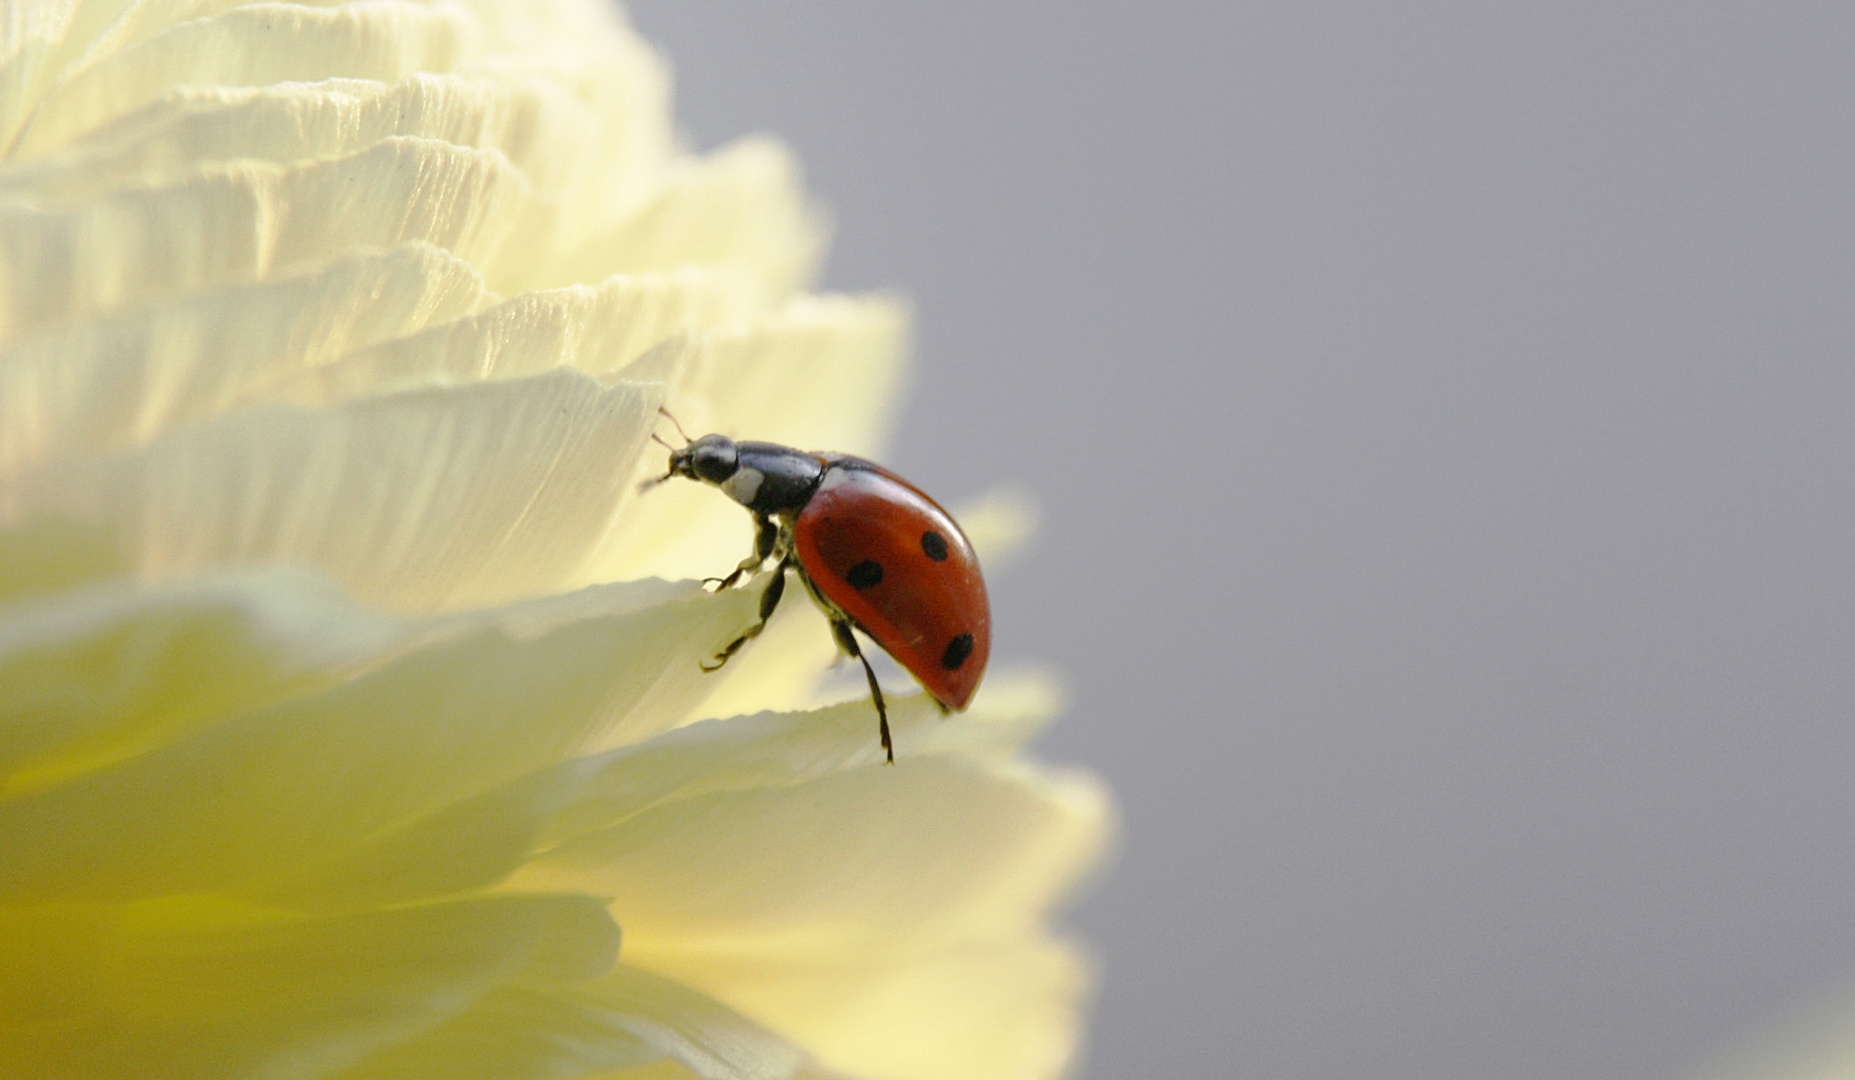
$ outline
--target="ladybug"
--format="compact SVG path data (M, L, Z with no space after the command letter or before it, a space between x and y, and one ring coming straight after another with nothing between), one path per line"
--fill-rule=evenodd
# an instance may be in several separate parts
M885 702L878 679L859 647L855 632L865 633L914 676L945 713L965 709L977 689L990 653L990 609L979 564L968 540L952 517L928 496L898 475L868 460L840 453L803 451L775 443L736 440L710 433L671 450L667 472L647 487L680 476L716 486L750 511L757 526L753 552L725 577L707 579L723 591L774 560L773 572L760 597L758 621L713 656L703 670L715 671L764 629L783 596L787 569L793 569L830 622L840 649L862 663L879 720L880 741L890 764L894 759Z

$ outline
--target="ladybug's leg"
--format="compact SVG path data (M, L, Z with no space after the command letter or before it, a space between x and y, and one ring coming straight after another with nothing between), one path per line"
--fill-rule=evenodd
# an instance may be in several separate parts
M832 626L839 643L846 653L858 659L864 668L872 696L879 718L880 744L885 751L888 764L894 765L894 757L885 701L877 678L869 663L862 653L854 635L852 624L846 618L832 618Z
M777 607L783 594L787 569L791 561L790 555L776 565L771 579L762 594L759 607L759 620L715 655L712 663L704 663L700 665L704 671L712 672L720 668L749 641L758 636L765 628L769 619Z
M716 592L724 591L733 585L743 574L758 570L773 553L777 545L780 525L770 516L756 515L756 537L754 554L742 560L730 574L723 578L705 578L703 584L717 583Z

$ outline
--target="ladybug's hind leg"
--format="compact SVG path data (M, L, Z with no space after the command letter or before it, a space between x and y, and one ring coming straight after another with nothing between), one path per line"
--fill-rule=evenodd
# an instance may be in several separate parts
M886 755L887 764L894 765L894 757L885 701L879 682L869 662L863 655L854 635L852 623L847 618L835 617L830 622L840 645L845 652L859 660L864 668L874 704L878 713L880 741Z
M704 663L700 665L705 672L712 672L719 669L748 642L762 633L780 601L784 590L787 569L791 562L791 556L786 556L775 566L771 579L761 595L758 621L720 651L715 654L711 663Z
M731 573L722 578L705 578L703 584L716 583L716 593L728 589L745 574L758 571L777 548L780 530L779 524L770 516L756 515L756 535L754 553L741 561Z

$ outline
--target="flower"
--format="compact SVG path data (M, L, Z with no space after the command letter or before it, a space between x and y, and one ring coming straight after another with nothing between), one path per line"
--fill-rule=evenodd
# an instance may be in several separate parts
M918 695L892 701L899 765L882 767L867 699L829 703L830 638L816 614L790 604L765 637L717 676L697 664L753 619L754 590L709 595L693 580L733 565L750 540L740 508L689 483L641 494L658 406L670 401L688 426L857 452L875 447L897 391L906 316L889 298L807 295L821 234L781 147L755 139L697 158L674 147L662 63L596 0L202 4L21 4L0 23L0 770L0 1076L280 1078L1047 1077L1072 1055L1086 966L1046 920L1101 848L1105 800L1091 780L1027 763L1019 752L1053 706L1041 681L1001 674L968 714L946 722Z

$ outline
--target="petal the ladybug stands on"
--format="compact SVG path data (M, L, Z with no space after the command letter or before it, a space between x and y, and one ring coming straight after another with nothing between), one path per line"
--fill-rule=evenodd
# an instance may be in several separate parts
M716 654L705 670L716 670L763 630L783 595L787 569L794 569L830 622L841 650L862 662L879 719L881 743L891 764L894 758L883 693L873 670L859 648L854 630L867 634L920 682L946 713L967 707L983 674L989 654L990 612L980 567L968 541L950 515L913 485L878 465L850 455L802 451L774 443L735 440L713 433L671 450L668 472L650 485L679 476L714 485L752 512L756 525L755 551L719 582L717 592L777 560L760 602L758 621Z

